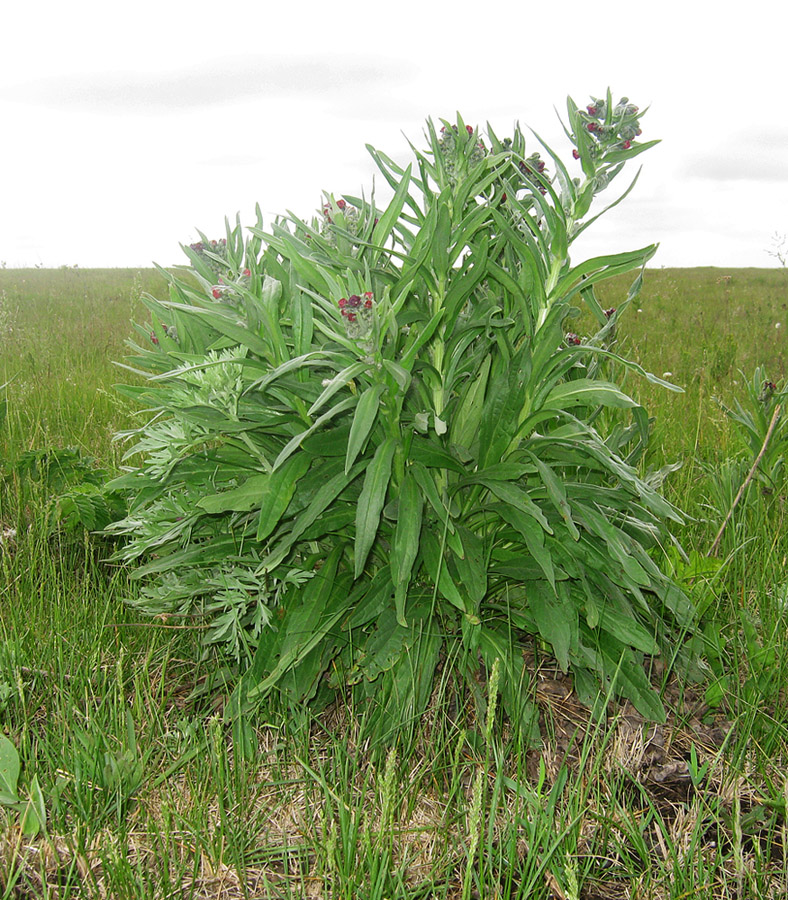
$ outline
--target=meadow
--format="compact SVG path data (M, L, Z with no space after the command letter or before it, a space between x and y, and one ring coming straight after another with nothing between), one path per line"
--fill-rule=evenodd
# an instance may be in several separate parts
M610 699L590 711L575 699L570 679L535 647L530 688L539 708L542 742L534 747L512 727L495 730L455 704L441 685L407 746L378 746L350 704L289 716L273 707L255 715L243 742L223 724L223 696L206 687L211 660L203 657L195 627L141 618L125 603L139 588L123 567L106 562L112 548L100 536L52 527L51 502L58 473L19 465L34 451L74 448L108 473L118 472L124 449L113 435L138 423L139 411L112 386L138 377L119 369L133 320L146 321L141 292L162 296L165 280L154 270L0 270L0 382L7 405L0 441L0 721L21 758L20 794L37 802L43 826L36 835L24 832L19 811L0 797L0 887L4 898L481 898L531 897L570 900L784 897L788 892L788 712L786 475L775 456L774 481L752 480L712 555L712 544L757 453L742 438L721 404L747 403L746 382L760 365L762 378L784 386L788 359L788 273L784 269L647 269L642 292L619 325L619 347L645 368L685 389L675 394L628 373L624 385L654 419L650 449L642 463L688 519L673 532L682 549L666 548L676 576L701 609L702 663L681 676L658 660L652 674L670 714L666 725L647 723L630 705ZM629 284L614 279L598 290L602 307L620 305Z

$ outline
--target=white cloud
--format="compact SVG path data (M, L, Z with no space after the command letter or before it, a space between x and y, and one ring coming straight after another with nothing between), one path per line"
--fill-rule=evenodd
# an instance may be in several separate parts
M215 59L173 71L114 71L79 72L35 78L0 89L0 99L43 106L55 109L72 108L107 115L125 115L132 113L170 114L174 112L208 109L251 100L273 100L299 96L344 99L345 108L361 93L371 106L382 89L390 90L405 75L402 66L371 58L356 58L339 66L330 55L320 58L284 59L250 56Z

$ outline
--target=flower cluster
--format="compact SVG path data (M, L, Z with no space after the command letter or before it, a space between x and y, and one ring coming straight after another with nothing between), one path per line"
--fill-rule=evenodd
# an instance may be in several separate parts
M219 240L201 241L189 245L189 248L217 275L226 273L229 267L227 260L227 242L225 237Z
M525 180L536 185L538 189L543 195L546 194L546 189L539 181L538 176L544 176L546 165L544 160L542 160L538 152L534 152L526 160L518 162L519 169Z
M324 204L322 209L323 219L320 230L321 234L330 246L336 247L336 237L330 226L337 224L356 238L362 231L362 223L359 210L340 197L334 204L342 215L342 222L335 223L332 216L333 208L330 204Z
M371 309L373 305L373 292L366 292L362 297L354 294L346 298L341 298L338 303L342 316L346 318L350 323L355 322L362 309Z
M465 125L467 136L464 140L456 124L448 127L444 125L440 130L440 135L438 142L445 170L451 180L456 181L458 166L464 154L464 149L467 140L473 140L475 129L469 125ZM482 161L487 153L487 149L482 140L477 140L466 163L470 168Z
M580 337L574 333L570 332L565 335L565 342L567 346L579 346L582 342Z
M628 150L632 145L632 141L642 133L639 123L640 112L638 107L630 103L627 97L623 97L611 111L605 100L593 99L584 111L578 111L578 117L587 131L595 140L595 145L592 149L592 153L602 153L613 150ZM580 154L573 150L573 156L578 159Z
M331 211L331 206L327 204L323 206L323 214L327 223L333 224L333 220L330 215ZM340 211L344 212L348 208L347 202L341 198L335 202L337 207Z
M763 385L763 387L759 396L759 401L763 403L768 404L772 397L778 390L777 384L771 380L766 380Z
M372 310L374 306L374 296L372 292L365 292L362 296L353 293L346 298L341 298L337 303L345 322L346 329L350 337L359 338L367 337L371 333L373 321Z
M248 287L248 283L251 276L251 270L246 266L242 271L240 276L236 279L234 284L228 284L222 276L219 276L218 283L212 286L211 291L212 297L217 300L223 300L235 306L239 300L240 296L235 287L239 284Z
M169 326L162 321L161 325L167 337L178 343L177 327L175 325ZM156 335L155 331L150 331L150 340L155 345L159 345L160 341Z

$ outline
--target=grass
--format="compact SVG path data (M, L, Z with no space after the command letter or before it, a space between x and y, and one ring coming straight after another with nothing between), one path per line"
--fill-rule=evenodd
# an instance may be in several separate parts
M533 748L505 724L497 730L457 709L450 684L437 685L428 719L416 725L413 745L388 748L373 743L362 712L341 704L319 715L261 714L233 734L223 726L221 699L205 688L210 670L194 630L137 618L123 601L137 590L125 571L106 566L107 548L90 536L46 535L46 485L23 486L11 473L24 450L75 446L114 469L122 452L111 435L133 423L135 410L111 389L130 376L115 369L133 318L144 319L139 292L161 293L162 281L154 271L0 270L0 385L7 381L8 416L0 434L0 533L0 722L22 758L22 794L38 779L46 804L46 828L35 837L21 833L17 812L0 806L0 895L7 898L463 898L556 897L571 900L784 897L788 891L786 803L788 799L787 531L784 481L765 493L754 484L723 536L717 564L703 563L748 459L715 398L742 397L742 375L763 364L774 381L786 375L788 277L782 270L695 270L648 271L643 292L620 325L621 344L646 368L687 388L678 396L631 377L627 383L657 419L648 467L682 461L664 488L692 518L676 535L690 554L690 563L674 554L676 573L703 608L708 661L703 681L679 680L658 662L654 670L672 715L664 726L645 723L629 706L608 702L591 711L576 702L568 680L547 659L534 660L529 689L542 714L543 745ZM602 294L603 307L621 304L627 285L612 282Z

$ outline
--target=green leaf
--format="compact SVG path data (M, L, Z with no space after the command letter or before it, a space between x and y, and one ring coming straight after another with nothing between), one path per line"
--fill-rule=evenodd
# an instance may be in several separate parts
M355 362L345 368L332 378L320 395L308 410L308 415L312 416L338 391L347 385L360 374L369 368L368 364L364 362Z
M485 394L492 361L492 356L486 356L481 365L477 375L470 383L466 389L456 413L452 418L451 425L451 443L467 449L471 447L478 436L479 425L481 421Z
M547 590L545 585L536 582L526 590L526 598L535 620L541 636L549 643L563 672L569 669L569 653L578 642L577 610L570 601Z
M409 455L410 459L428 468L444 469L462 474L464 469L461 463L434 441L416 434L412 440Z
M544 401L543 408L549 409L566 410L582 406L594 406L598 405L619 408L632 408L638 405L635 401L622 392L618 386L612 383L585 378L581 378L556 385L550 392Z
M552 557L549 550L545 546L544 530L533 517L508 504L499 504L494 507L499 515L519 533L523 539L530 554L542 570L554 592L555 590L555 572Z
M46 808L43 793L40 787L37 776L33 776L30 787L30 796L21 815L20 826L22 833L29 838L35 838L44 827L46 820Z
M516 485L505 482L480 477L479 482L489 489L496 497L513 507L533 517L549 535L554 532L548 521L539 507L523 489Z
M561 517L574 540L579 540L579 532L572 518L572 512L567 499L566 491L562 483L551 467L545 463L534 454L529 454L533 460L541 477L549 498Z
M424 465L419 462L414 461L409 469L417 482L424 496L430 504L440 520L442 526L446 526L449 532L454 533L455 527L450 512L442 501L434 479L427 470Z
M210 514L218 514L231 511L238 512L244 512L252 510L257 504L263 492L270 480L270 474L258 474L250 477L241 485L232 489L203 497L196 504L199 508Z
M380 674L389 670L396 664L418 637L414 627L401 624L392 609L385 609L377 619L375 631L369 637L363 648L359 674L370 681L374 681Z
M278 683L285 673L293 669L315 647L322 641L348 609L351 594L346 583L337 579L337 568L344 551L344 544L334 548L319 571L307 584L299 603L290 608L282 625L283 635L279 657L267 676L248 690L247 699L250 703L260 699Z
M628 698L642 715L652 721L661 722L666 721L666 713L658 694L652 687L647 678L642 666L629 648L623 647L615 638L603 631L599 633L599 648L605 663L605 670L608 677L615 678L617 692Z
M417 483L411 473L406 473L400 488L397 522L392 543L390 562L393 580L395 584L395 603L397 620L403 627L407 624L405 614L405 601L414 563L419 551L419 537L422 527L423 499Z
M653 637L641 624L622 611L615 611L607 606L600 611L598 627L609 633L624 644L653 656L659 655L660 650Z
M366 389L359 398L348 438L345 466L346 473L351 469L378 416L380 396L386 387L381 384L375 384Z
M273 469L277 469L299 447L304 440L315 432L328 421L340 413L356 405L357 401L356 397L352 396L338 403L325 413L316 419L312 425L307 429L294 437L288 442L279 454L274 463Z
M377 533L381 514L389 484L393 458L397 443L394 438L388 437L378 448L367 469L361 493L358 500L356 520L355 557L355 579L359 577L363 571L366 560Z
M19 756L15 746L10 739L4 735L0 735L0 802L6 803L13 802L18 802L17 786L20 770ZM10 800L2 799L6 797L11 798Z
M439 593L454 606L464 613L472 613L465 600L454 583L448 570L445 558L441 551L441 545L439 539L431 530L424 529L422 539L422 557L428 573L433 583L437 585Z
M282 467L271 474L261 494L260 501L260 509L256 537L258 541L265 539L274 529L289 506L298 482L308 469L310 464L310 459L304 454L299 454L290 458Z
M454 555L451 560L457 571L461 588L467 595L471 605L471 610L476 612L487 593L487 567L482 540L475 534L467 528L460 526L458 531L464 552L463 556Z
M370 263L373 268L377 263L383 246L390 237L394 225L398 220L407 197L411 178L412 166L410 163L403 173L395 192L394 196L385 211L380 217L372 232L371 241L377 248L372 255Z
M364 467L359 463L348 473L343 472L343 466L339 460L326 464L319 470L323 475L325 482L317 491L307 507L294 518L289 533L285 533L268 556L264 558L255 574L261 574L272 571L285 559L295 543L318 518L336 499L341 493L359 474Z
M412 342L406 347L400 362L401 367L406 371L410 372L415 361L417 353L432 336L437 328L445 313L445 308L441 308L432 316L423 329L412 328L415 336Z

